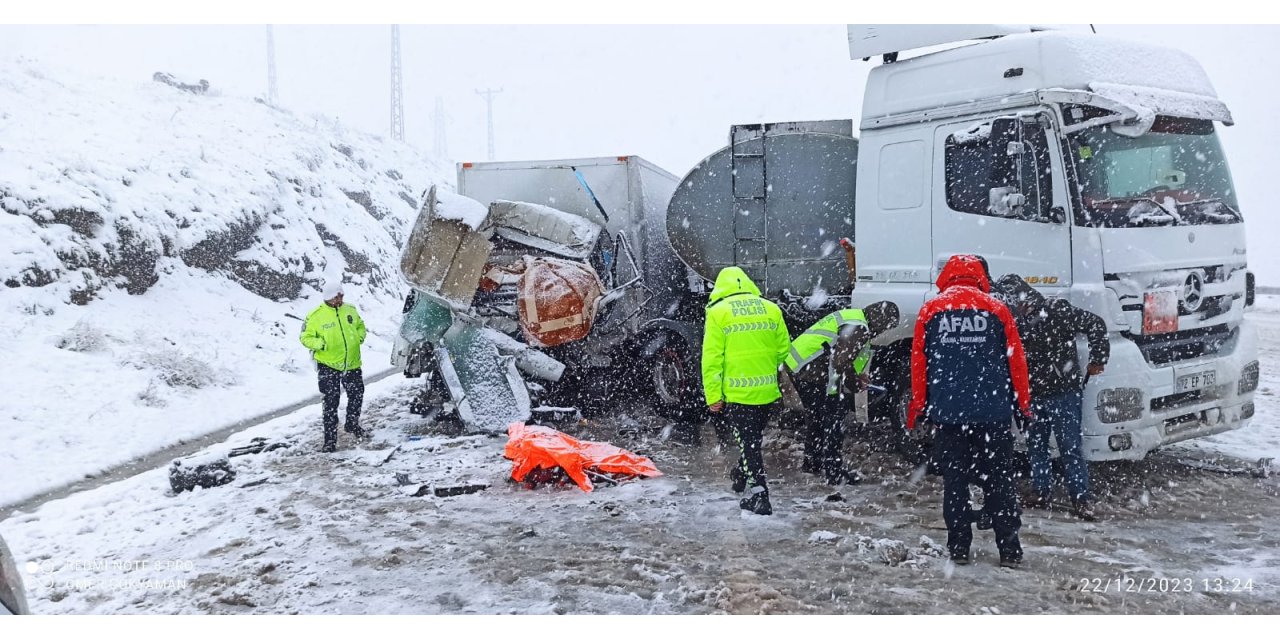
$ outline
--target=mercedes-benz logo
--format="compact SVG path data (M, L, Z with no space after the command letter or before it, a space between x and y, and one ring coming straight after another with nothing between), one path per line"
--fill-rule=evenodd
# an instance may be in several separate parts
M1197 272L1191 272L1187 277L1184 285L1183 294L1183 299L1184 305L1187 311L1192 312L1198 311L1203 301L1203 283L1202 276Z

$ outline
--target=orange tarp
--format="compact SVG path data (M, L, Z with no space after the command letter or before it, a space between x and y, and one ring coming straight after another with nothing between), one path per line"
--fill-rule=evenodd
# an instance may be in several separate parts
M504 456L513 461L512 478L519 483L531 472L536 469L562 468L581 489L590 492L594 487L584 471L647 477L662 476L651 460L607 443L581 441L548 427L515 422L508 427L509 439L504 451Z

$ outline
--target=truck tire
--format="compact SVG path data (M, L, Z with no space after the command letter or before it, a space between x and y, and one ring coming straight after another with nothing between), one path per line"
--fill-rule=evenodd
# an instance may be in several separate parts
M655 336L645 349L649 385L654 409L662 417L674 420L682 424L698 424L706 418L706 409L699 382L700 376L691 347L682 336L670 331L664 331Z

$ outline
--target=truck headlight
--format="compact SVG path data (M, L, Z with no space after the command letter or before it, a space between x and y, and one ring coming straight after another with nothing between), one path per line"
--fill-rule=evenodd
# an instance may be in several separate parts
M1133 420L1141 417L1143 410L1143 398L1142 391L1137 388L1113 388L1102 390L1098 396L1098 404L1096 408L1100 421L1107 424Z
M1238 384L1238 394L1243 394L1255 391L1259 383L1260 368L1259 361L1252 361L1242 369Z

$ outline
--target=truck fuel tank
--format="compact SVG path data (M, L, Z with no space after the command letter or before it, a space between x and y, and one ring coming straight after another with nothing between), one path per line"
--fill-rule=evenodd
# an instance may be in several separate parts
M671 244L682 261L703 278L712 282L721 268L734 265L744 268L766 295L776 296L785 289L795 295L809 296L820 291L831 295L847 295L852 288L840 238L854 239L854 206L858 141L852 134L852 121L821 121L732 126L729 145L708 156L687 174L676 189L667 210L667 229Z

